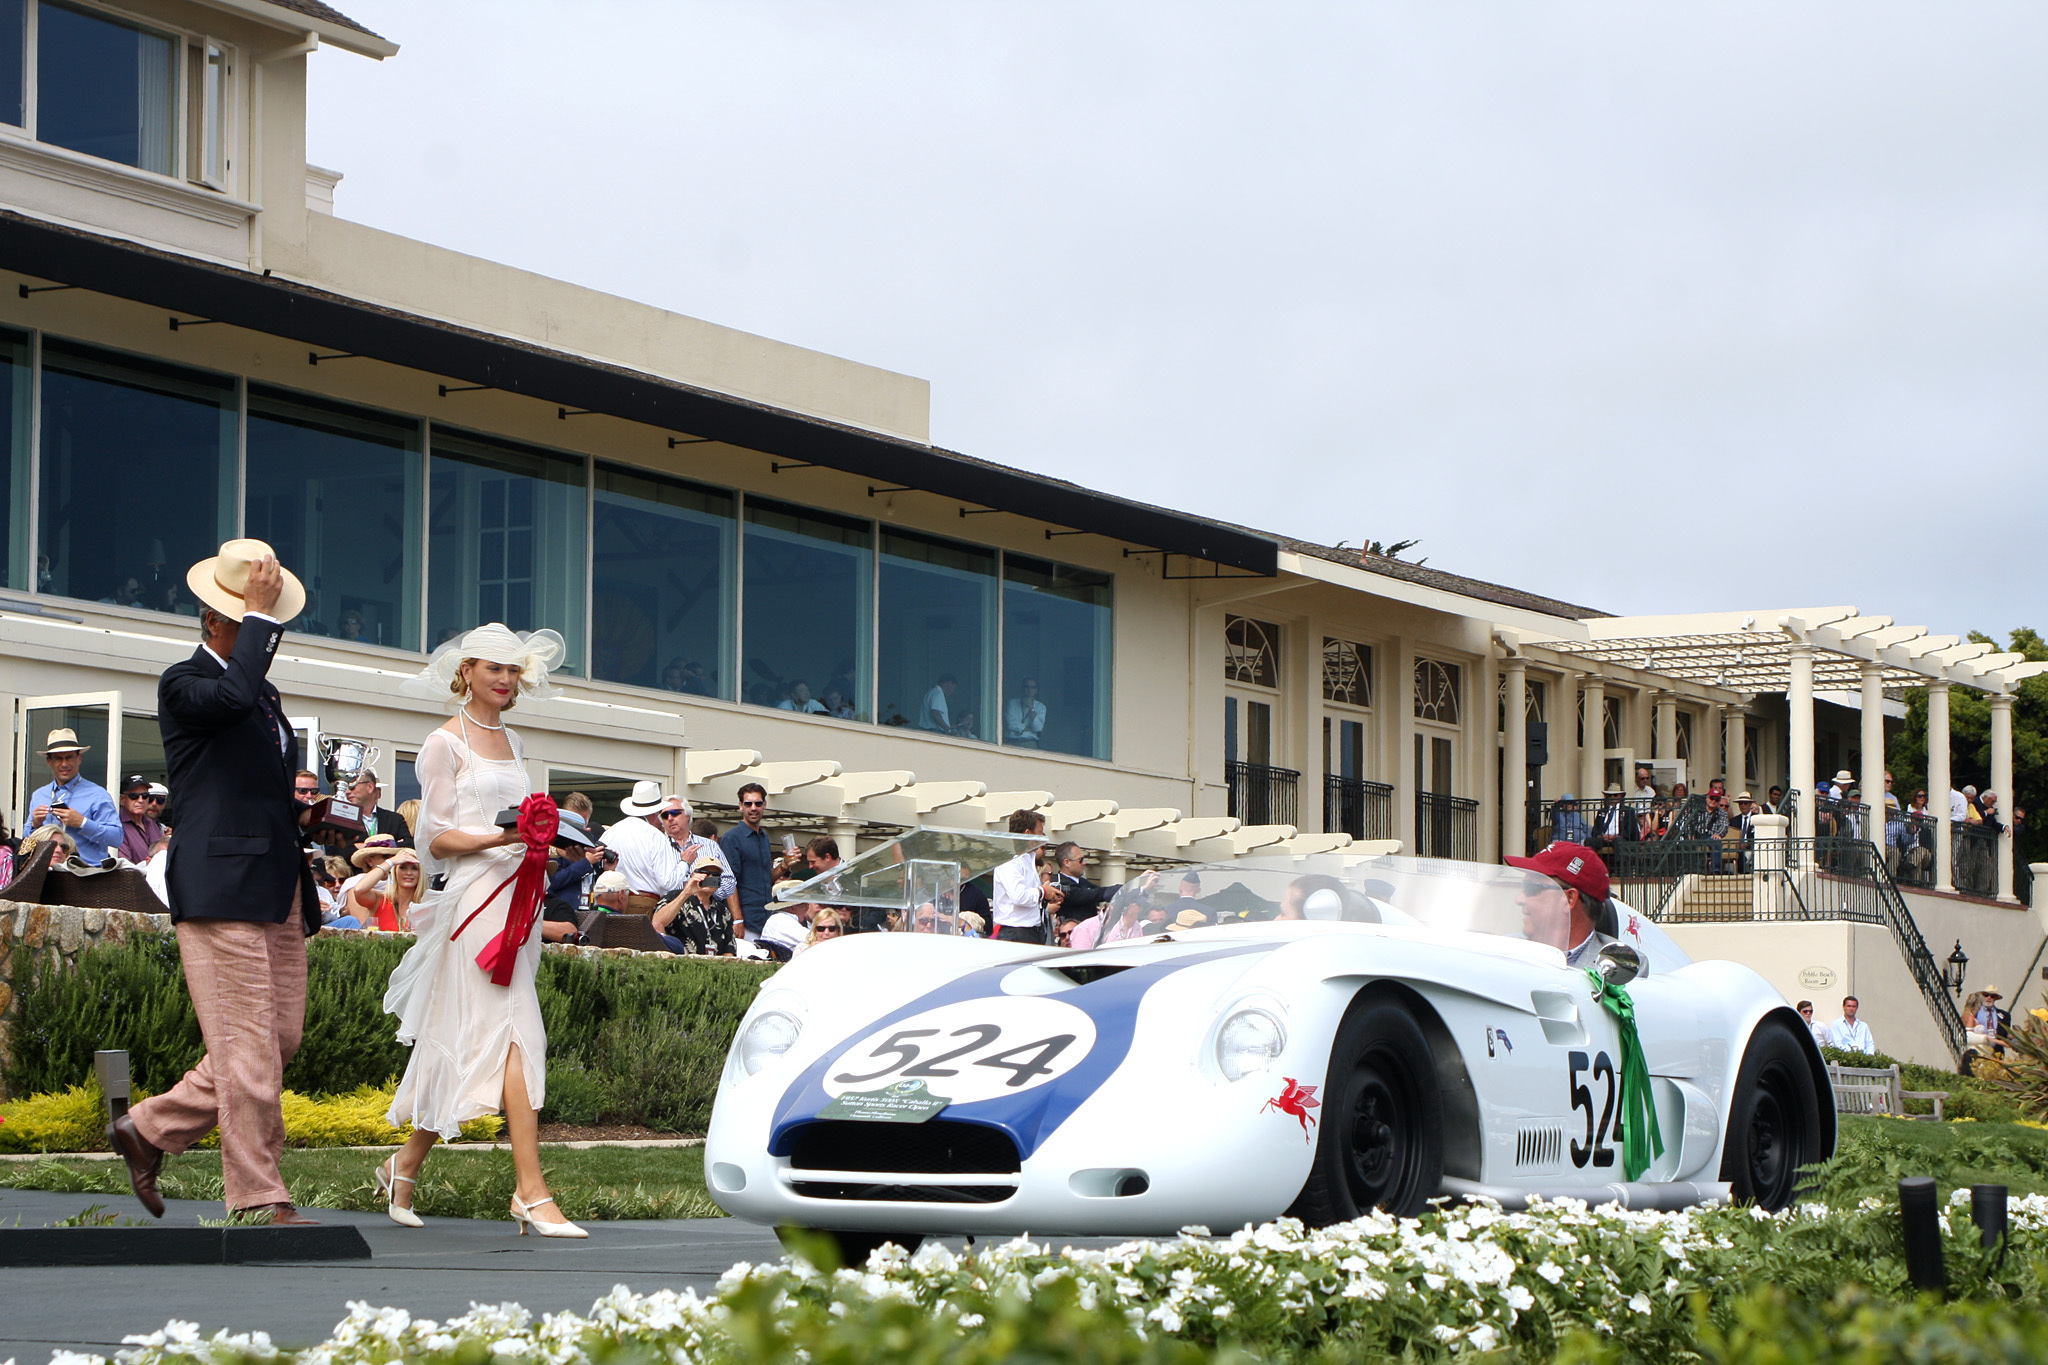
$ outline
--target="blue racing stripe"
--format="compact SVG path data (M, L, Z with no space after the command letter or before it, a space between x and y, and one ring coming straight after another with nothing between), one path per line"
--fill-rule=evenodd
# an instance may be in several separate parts
M1027 1159L1124 1061L1132 1042L1139 1005L1150 988L1168 975L1186 968L1231 957L1274 951L1276 943L1242 945L1136 966L1052 996L1087 1012L1098 1033L1089 1054L1069 1072L1044 1085L1012 1095L949 1106L941 1112L946 1119L995 1126L1008 1134ZM1029 960L978 969L958 978L858 1029L805 1070L786 1091L771 1129L769 1152L777 1156L788 1155L795 1128L812 1121L831 1098L823 1088L825 1074L859 1043L891 1025L934 1008L963 1001L1002 996L1000 982L1011 973L1035 963ZM1062 961L1087 966L1085 955L1035 960L1056 970Z

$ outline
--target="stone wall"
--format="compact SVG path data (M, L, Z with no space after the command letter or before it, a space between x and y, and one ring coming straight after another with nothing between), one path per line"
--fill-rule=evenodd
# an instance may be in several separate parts
M19 1007L16 995L16 973L31 970L33 965L54 958L73 966L82 952L101 943L119 943L137 934L165 932L171 927L168 914L142 914L125 911L0 901L0 1060L6 1059L8 1042Z

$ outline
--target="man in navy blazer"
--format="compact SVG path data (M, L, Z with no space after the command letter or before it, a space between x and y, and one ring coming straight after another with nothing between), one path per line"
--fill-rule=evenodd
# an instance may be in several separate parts
M298 741L267 672L286 622L304 607L305 591L262 541L236 540L188 572L188 585L202 604L202 645L191 657L164 670L159 684L159 717L172 788L178 792L178 822L168 850L167 889L185 976L207 1049L202 1061L170 1090L140 1103L109 1126L109 1138L128 1166L135 1192L153 1215L164 1211L156 1183L164 1152L184 1151L219 1127L226 1205L240 1220L308 1224L293 1206L278 1169L284 1138L281 1104L283 1071L302 1039L308 936L318 928L315 887L299 841L312 811L294 798L293 777L301 765Z

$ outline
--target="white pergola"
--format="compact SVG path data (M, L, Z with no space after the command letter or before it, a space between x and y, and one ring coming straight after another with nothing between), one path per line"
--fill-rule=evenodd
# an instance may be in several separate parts
M684 753L685 793L692 802L736 806L741 785L760 783L777 814L816 818L850 857L864 826L907 828L923 825L1000 832L1013 812L1022 809L1044 813L1048 838L1074 841L1094 854L1100 880L1117 883L1128 878L1132 859L1192 862L1228 859L1253 853L1298 856L1336 852L1372 856L1400 852L1400 841L1354 841L1348 834L1303 832L1292 825L1246 825L1233 817L1189 817L1172 808L1122 809L1114 800L1090 798L1057 800L1047 791L989 791L983 783L969 781L921 782L911 770L846 772L832 760L765 761L756 750L726 749Z
M1950 766L1949 691L1956 684L1987 693L1991 708L1992 788L2008 806L2007 826L1998 846L1998 897L2014 902L2014 848L2009 813L2012 796L2012 704L2016 685L2048 668L1985 643L1929 634L1924 626L1898 625L1890 617L1862 615L1852 606L1766 611L1591 619L1586 640L1559 639L1543 642L1556 653L1587 658L1607 667L1624 666L1744 694L1783 691L1788 698L1790 785L1801 794L1794 833L1803 839L1815 836L1813 700L1816 690L1856 692L1861 697L1862 789L1881 805L1884 773L1883 700L1910 687L1926 687L1929 696L1927 740L1931 798L1945 803ZM1953 890L1953 840L1936 839L1936 890ZM1730 732L1730 747L1742 744L1741 734Z

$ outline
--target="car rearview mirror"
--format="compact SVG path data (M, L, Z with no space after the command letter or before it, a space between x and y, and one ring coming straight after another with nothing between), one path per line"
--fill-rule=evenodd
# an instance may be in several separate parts
M1625 985L1637 978L1642 972L1642 958L1636 949L1626 943L1614 943L1601 947L1598 956L1598 973L1607 984L1616 986Z

